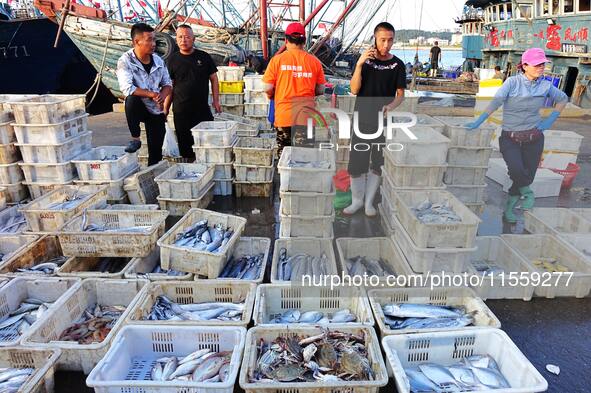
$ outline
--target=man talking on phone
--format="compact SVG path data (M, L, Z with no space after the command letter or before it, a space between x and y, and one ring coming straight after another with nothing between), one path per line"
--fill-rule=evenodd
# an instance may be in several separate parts
M374 46L361 55L356 65L350 84L351 92L357 95L355 107L358 117L359 131L363 134L375 134L380 127L383 119L383 114L396 108L403 102L406 85L406 71L404 63L397 57L390 53L394 40L395 29L389 22L381 22L374 28ZM344 215L351 215L364 207L366 217L373 217L377 214L373 202L381 181L381 167L384 161L383 152L379 145L385 143L385 137L384 133L371 139L361 139L353 131L351 141L351 147L348 171L351 176L351 182L352 204L343 210ZM371 144L371 149L354 149L357 143Z

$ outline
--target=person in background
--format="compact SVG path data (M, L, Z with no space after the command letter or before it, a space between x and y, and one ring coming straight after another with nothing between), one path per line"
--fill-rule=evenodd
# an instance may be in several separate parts
M133 48L126 52L118 59L116 72L120 89L125 97L125 112L128 125L132 138L125 150L129 153L134 153L141 147L140 134L140 123L145 123L149 156L147 165L152 165L162 160L162 147L166 132L165 125L164 103L172 89L172 83L168 72L162 59L154 53L156 46L154 28L144 23L137 23L132 26L131 33Z
M381 22L374 29L374 46L362 54L358 61L350 82L351 93L357 95L355 107L358 117L359 131L365 134L373 134L380 126L380 112L392 111L403 102L406 85L406 72L404 63L397 57L390 53L394 40L395 31L393 26L386 22ZM352 203L342 211L346 215L351 215L364 207L365 215L373 218L377 212L373 205L374 199L381 181L381 168L384 161L383 152L378 145L385 143L385 137L383 133L379 136L370 140L360 139L354 131L351 140L352 147L359 143L371 144L370 150L351 148L348 171L351 176L351 185Z
M201 50L195 49L193 45L195 38L192 28L188 25L179 25L176 32L176 40L180 50L172 54L168 60L168 68L173 84L173 91L165 103L165 113L168 114L171 104L173 105L173 117L177 139L181 156L191 162L195 160L195 155L192 148L194 143L191 129L202 121L212 121L213 117L208 103L209 85L211 85L214 109L218 113L222 112L219 97L219 84L217 74L217 67L209 54Z
M439 65L441 62L441 49L438 45L438 41L434 41L434 45L430 50L430 76L435 77L437 76L437 72Z
M476 121L466 124L468 129L476 129L497 109L503 104L503 112L502 131L499 141L500 150L508 168L509 175L513 183L509 191L509 195L504 212L504 219L510 223L515 223L517 219L513 210L522 197L521 208L525 210L533 209L535 201L535 195L529 186L533 183L544 146L544 136L543 132L551 127L567 104L568 100L567 95L542 77L545 65L548 61L543 50L539 48L532 48L525 51L518 66L520 72L516 75L508 78L499 89L487 108ZM540 111L548 97L556 103L555 108L547 118L541 118Z
M305 108L315 106L314 96L323 94L326 81L321 62L313 55L305 51L304 47L306 39L304 25L295 22L288 25L285 32L286 40L286 51L271 58L263 77L263 81L268 97L274 100L274 125L277 130L277 138L278 152L280 156L284 147L294 144L309 146L315 141L306 138L306 127Z
M500 66L495 66L494 71L495 69L495 73L492 79L499 79L504 80L505 78L505 77L502 71Z

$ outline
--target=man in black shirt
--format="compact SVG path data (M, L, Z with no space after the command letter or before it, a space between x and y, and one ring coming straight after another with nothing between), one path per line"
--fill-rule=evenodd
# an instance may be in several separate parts
M209 54L193 47L195 37L191 27L187 25L181 25L177 28L176 39L180 50L171 55L168 61L168 68L173 84L173 90L172 97L165 102L165 114L169 111L172 102L173 105L175 129L181 156L192 162L196 159L192 147L194 143L191 129L200 122L214 120L208 103L209 83L211 83L214 110L218 113L222 112L219 97L219 89L217 73L217 68Z
M438 45L438 41L434 41L434 45L430 50L430 61L431 63L430 74L433 78L437 76L437 71L439 67L439 63L441 62L441 49Z
M390 23L382 22L377 25L374 30L374 46L361 55L356 65L350 84L351 92L357 95L355 110L358 116L359 131L364 134L375 134L379 128L382 120L380 112L392 111L402 103L406 86L406 72L404 62L390 53L394 39L394 28ZM373 217L377 214L373 202L381 181L381 167L384 161L383 152L379 145L385 143L385 137L383 133L371 139L361 139L353 131L351 142L351 149L348 170L351 180L352 204L343 210L344 215L352 215L364 206L366 216ZM362 148L356 149L355 144L371 144L371 148L366 150Z

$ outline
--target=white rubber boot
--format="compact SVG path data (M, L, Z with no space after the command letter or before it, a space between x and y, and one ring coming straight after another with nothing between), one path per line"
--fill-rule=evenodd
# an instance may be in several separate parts
M370 170L367 175L366 189L365 196L365 212L366 216L371 217L376 217L377 212L373 205L374 199L380 185L381 181L381 177Z
M366 183L366 175L364 174L358 177L351 177L351 187L352 201L351 205L343 209L343 214L347 215L351 215L355 214L358 210L362 208L364 204L364 199Z

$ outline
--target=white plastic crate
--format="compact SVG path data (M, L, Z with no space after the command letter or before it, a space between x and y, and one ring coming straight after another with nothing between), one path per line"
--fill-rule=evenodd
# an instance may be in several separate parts
M579 234L574 234L561 234L560 237L562 239L576 249L585 256L588 262L591 263L591 233Z
M214 179L214 196L227 196L232 195L233 191L233 183L234 179L232 178L228 178L230 179Z
M265 91L260 91L246 90L244 94L244 102L248 104L269 104L270 101Z
M499 328L502 324L484 302L472 289L465 287L437 287L433 289L426 287L415 287L413 288L391 288L369 289L368 294L369 299L381 336L398 335L459 330L456 328L432 328L418 329L414 328L400 329L391 329L385 322L385 317L382 307L387 304L403 304L407 303L416 304L427 304L443 306L464 307L467 314L472 312L474 319L474 325L461 328L464 332L485 327Z
M334 197L336 193L333 186L330 193L302 192L294 192L280 191L280 197L281 201L280 206L280 214L284 215L309 216L313 217L318 216L324 216L331 215L334 210L333 205Z
M244 75L243 79L245 84L245 90L256 91L263 91L265 88L264 84L262 80L263 75Z
M16 144L12 143L8 144L0 144L0 164L10 164L18 162L21 158L20 152Z
M20 124L55 124L81 115L85 113L85 95L54 95L48 94L17 101L10 101L6 104L12 110L16 122Z
M246 223L246 219L241 217L219 213L203 209L192 209L156 242L161 250L161 266L165 269L171 269L199 274L208 278L216 278L221 271L228 257L233 251L244 229ZM216 253L201 251L189 248L181 247L174 245L175 239L177 234L182 232L199 221L207 218L209 227L220 224L226 228L230 228L233 233L226 245Z
M394 164L405 165L445 165L450 143L449 139L430 127L424 126L416 126L411 128L417 139L413 140L402 129L394 129L393 138L387 142L392 142L401 144L403 148L401 151L384 151L384 155L388 155Z
M13 124L14 130L19 144L59 144L64 142L71 138L87 131L88 114L81 115L55 124Z
M246 332L245 328L226 326L222 327L204 326L149 326L133 325L124 327L113 341L111 348L87 378L86 383L97 393L115 393L137 391L148 393L169 393L186 392L229 393L233 392L239 370L243 352ZM151 381L151 370L157 359L166 356L184 357L197 350L207 348L214 352L231 351L230 368L226 381L213 383L185 381Z
M235 164L240 165L252 165L269 166L273 165L277 144L275 139L254 137L241 137L234 146Z
M4 188L4 193L7 203L12 204L21 202L25 200L29 197L29 192L25 184L21 182L10 184L0 184L0 187Z
M534 234L542 234L544 233L557 235L569 233L591 233L591 222L585 219L577 213L569 209L563 208L534 208L533 210L524 212L525 225L524 226L527 231Z
M569 131L550 130L546 130L544 133L544 149L547 150L567 152L579 152L581 144L583 140L583 136L575 132Z
M536 172L534 181L530 186L536 198L555 197L560 194L563 176L545 168L539 168ZM502 158L492 158L489 162L489 168L486 174L487 177L503 186L503 191L507 193L512 183L507 172L507 167Z
M13 126L11 121L4 121L0 120L0 144L8 144L16 142L16 137Z
M337 95L336 98L336 107L343 111L347 113L352 113L354 112L356 96L354 95Z
M170 216L177 217L183 217L190 209L197 208L206 209L213 199L214 193L214 183L212 180L204 189L197 199L182 199L157 197L161 210L165 210L168 211Z
M399 191L394 195L395 199L396 216L402 226L407 232L415 245L420 248L442 247L451 248L457 247L462 248L473 247L480 219L471 212L468 208L449 192L445 191ZM421 223L411 209L427 199L432 203L448 203L449 207L460 217L461 222L444 224L428 223Z
M296 335L300 337L308 337L320 335L326 332L326 326L292 325L287 328L283 326L259 326L249 329L246 338L246 343L242 367L240 372L239 383L241 388L247 393L295 392L300 393L337 392L362 393L378 393L380 389L388 383L388 377L377 336L373 328L366 326L348 326L343 324L332 327L328 326L329 330L354 334L365 339L365 348L367 352L367 359L374 375L374 380L348 381L344 380L303 382L278 382L272 381L250 382L250 377L256 367L259 354L260 343L261 339L268 343L273 341L280 337L290 338Z
M355 322L342 323L348 326L357 325L374 326L374 320L365 290L359 287L336 287L332 290L325 287L297 287L290 284L262 284L257 287L256 300L253 316L254 324L258 326L278 326L271 321L286 311L291 310L297 310L303 313L309 311L319 311L330 319L334 313L347 308L356 318ZM326 325L330 327L331 323Z
M481 185L447 185L446 190L453 194L458 199L465 204L468 203L477 203L485 201L487 195L486 191L487 185L483 184Z
M257 128L261 131L271 130L273 125L269 122L268 117L268 115L256 116L252 115L248 115L244 114L252 121L256 123Z
M77 215L62 227L58 235L64 254L69 256L92 257L143 257L148 256L155 246L156 241L164 232L166 218L169 212L149 210L140 211L136 210L87 210L86 215L86 225L94 224L114 230L109 232L86 232L81 229L84 218L82 214ZM146 227L146 231L125 231L125 228L138 226Z
M108 278L115 279L122 278L124 273L129 267L131 264L131 258L122 258L118 266L119 269L113 272L106 271L102 272L96 268L100 267L103 257L70 257L58 270L57 275L61 277L68 277L85 279L88 278Z
M20 163L13 163L11 164L0 164L0 184L11 184L19 182L25 179L22 171L19 166Z
M378 204L378 214L379 212L381 226L385 234L389 236L393 234L394 232L393 226L390 222L391 218L389 217L393 217L393 215L389 215L386 211L385 207L383 206L383 202Z
M100 180L92 180L88 181L82 180L75 180L72 182L76 185L84 185L93 186L96 188L107 187L107 201L118 201L127 200L127 195L124 189L124 182L125 178L134 173L140 168L136 166L131 172L125 175L119 179L110 181Z
M279 229L279 238L286 238L308 237L315 238L328 238L332 239L334 237L333 224L335 216L334 211L328 216L314 216L316 217L290 215L288 216L280 214L279 218L280 222Z
M376 260L381 259L388 264L389 269L392 271L393 276L408 276L413 274L413 272L399 248L394 244L392 239L387 237L373 237L369 238L340 238L336 239L336 245L339 257L339 271L348 274L346 262L347 259L363 256L367 258ZM386 276L382 276L379 281L384 284L387 284ZM389 286L395 284L395 282L389 282Z
M61 296L65 296L75 288L80 286L80 281L76 279L63 279L35 277L19 277L10 281L0 289L0 318L5 319L23 303L26 299L35 298L47 304L56 302ZM21 340L21 335L14 325L13 326L0 329L0 347L17 346ZM44 312L49 313L53 312L53 306L49 305L48 309ZM32 324L33 327L39 320L39 319Z
M76 167L80 180L88 181L89 180L94 181L98 180L109 181L117 180L131 173L139 167L136 154L130 154L125 152L125 147L115 146L102 146L94 148L88 152L76 157L72 162ZM117 155L115 160L110 158Z
M3 258L0 267L3 268L12 260L17 256L23 252L28 246L36 242L39 236L34 235L30 235L11 234L7 235L3 235L0 239L0 254L3 254ZM4 270L4 274L6 274L7 270Z
M385 155L384 160L383 173L390 178L395 187L424 189L425 188L434 188L443 186L443 176L448 165L432 166L434 165L398 165L393 163L388 155Z
M88 374L105 355L113 339L124 324L125 319L148 281L144 280L116 280L91 278L82 281L81 285L67 295L60 298L54 305L54 312L27 331L23 337L23 345L44 348L61 349L62 355L59 359L58 366L62 369L72 371L81 371ZM63 331L73 325L83 314L86 308L93 305L108 306L125 306L126 309L112 326L110 331L103 341L90 344L80 344L74 341L59 341L60 336Z
M288 257L300 253L304 253L314 257L319 257L324 253L328 259L326 270L328 275L334 274L338 274L338 269L335 255L331 239L301 238L293 238L289 239L276 239L274 245L271 270L271 283L286 283L286 281L279 280L277 277L278 272L279 254L282 248L286 248ZM294 286L302 284L294 281L290 281Z
M223 113L236 116L242 116L244 113L244 106L243 104L241 105L236 105L230 106L222 105L221 107L222 113ZM237 130L237 135L240 136L240 130Z
M548 389L548 383L506 334L501 329L487 328L444 332L421 333L404 335L393 335L383 338L382 343L390 370L392 370L398 393L410 393L410 384L404 369L417 366L424 363L435 363L447 366L457 363L461 358L474 355L489 355L496 361L501 373L506 379L511 387L503 389L490 389L485 392L508 393L526 393L543 392Z
M217 74L220 81L233 82L238 82L243 80L245 69L244 67L228 66L217 66Z
M273 194L273 176L274 172L272 172L269 180L262 182L242 182L234 181L234 185L237 198L244 197L271 197Z
M244 93L222 93L224 94L219 94L220 104L220 105L227 106L235 106L244 104Z
M438 187L397 187L386 172L382 166L382 184L380 190L381 195L387 199L391 208L391 212L395 211L394 200L394 193L398 191L410 191L415 189L424 191L431 190L445 190L447 186L444 184Z
M415 245L406 231L395 216L390 221L394 231L393 240L400 249L413 271L417 273L437 272L444 271L452 273L459 273L464 272L470 257L476 251L476 247L466 248L451 248L447 247L435 248L420 248Z
M484 184L487 170L488 170L488 166L458 166L448 165L444 173L443 182L448 185L465 185Z
M245 103L244 106L245 115L247 116L251 116L260 117L267 116L269 111L269 103Z
M274 172L274 166L241 165L234 164L235 173L235 182L265 182L271 180Z
M484 123L476 130L470 130L465 127L466 124L475 120L473 117L458 117L436 116L433 118L441 122L446 126L444 127L443 134L449 138L451 142L451 146L489 147L497 125L495 125L488 123Z
M78 173L74 164L70 162L65 163L51 164L34 164L18 163L24 175L25 180L30 183L63 183L68 182L78 177Z
M56 182L23 182L23 184L27 186L32 200L35 200L57 189L67 186L73 185L73 181L69 181L64 183Z
M502 280L496 273L491 277L489 273L482 277L480 285L471 287L483 300L490 299L523 299L525 302L531 300L534 292L534 284L526 285L525 280L518 285L509 285L509 278L529 275L535 271L521 255L520 255L501 238L497 236L482 236L476 238L476 243L477 249L470 256L466 271L472 275L483 275L477 270L482 260L487 264L496 266L504 270L505 276Z
M105 187L98 189L94 186L64 186L40 197L29 203L21 209L27 220L30 230L37 232L53 232L58 230L71 218L85 209L100 208L106 204L107 194L107 188ZM47 209L53 202L62 202L67 198L79 193L86 194L84 198L79 204L74 207L69 209L53 210Z
M235 144L236 136L237 123L232 121L221 121L205 121L198 124L191 129L194 141L194 147L216 147L229 146Z
M232 178L233 172L233 161L232 163L222 164L215 164L214 167L213 178L218 179L225 179Z
M230 146L208 147L201 147L193 146L193 150L196 156L195 163L223 164L233 163L233 147L235 142L233 142Z
M591 208L571 208L570 210L578 214L586 220L590 222L591 222Z
M236 122L239 125L247 125L251 127L256 126L256 122L248 118L241 115L234 115L230 113L224 112L220 113L214 113L213 115L215 120L219 120L232 121Z
M493 149L489 147L462 147L452 146L449 148L447 160L449 165L460 166L487 166L492 153Z
M127 318L128 323L141 325L186 326L241 326L246 328L251 321L256 293L256 284L237 281L199 280L195 281L179 281L153 282L147 285L146 289L139 298ZM151 311L159 296L164 296L172 302L180 304L194 304L214 302L231 303L243 303L244 307L240 321L225 321L214 319L205 321L189 320L148 320Z
M42 349L32 348L16 347L9 350L0 352L0 368L32 368L34 371L19 388L17 392L46 393L54 392L54 374L56 370L57 361L61 354L61 351L57 349Z
M210 184L214 177L214 164L202 164L180 163L173 165L154 179L157 184L160 191L160 197L167 199L193 199L200 198ZM184 179L177 179L176 177L178 172L192 173L194 172L200 174L200 178Z
M27 242L24 247L20 249L9 257L6 257L0 267L0 274L7 277L28 276L32 275L29 273L18 272L18 269L25 268L29 268L52 259L63 256L62 249L56 236L44 236L32 238L27 236L33 235L21 235L27 239L33 239ZM47 275L39 275L39 277L47 277Z
M51 145L47 144L16 144L20 149L24 163L62 163L71 160L92 148L92 131L87 131L69 139L64 143Z
M184 274L175 276L164 273L152 273L155 267L160 265L160 247L155 247L153 251L146 257L140 257L132 259L129 266L124 273L124 278L129 279L146 279L152 281L185 281L193 279L193 273L184 273Z
M0 232L1 237L21 234L26 228L26 221L24 215L19 211L20 207L17 205L0 210L0 227L4 229L4 232ZM9 228L5 228L4 227L8 225L9 222L11 222L11 226Z
M271 245L271 239L262 237L240 237L232 254L232 258L238 259L244 256L251 256L261 254L263 254L263 260L259 276L252 280L247 280L232 278L225 278L217 277L216 281L220 282L227 281L231 281L248 282L256 284L262 283L269 260L269 256ZM196 275L195 280L200 280Z
M476 216L480 217L484 212L486 206L485 202L479 202L477 203L464 203L468 209L473 212Z
M170 167L167 161L161 161L161 162L146 168L124 180L124 189L127 193L132 204L158 204L157 197L159 194L159 188L154 179Z
M320 150L311 148L293 147L287 146L283 150L277 166L280 174L280 191L321 192L331 192L332 188L332 178L335 173L335 155L333 150ZM328 162L329 165L327 169L323 169L308 167L290 167L288 162L292 161L323 162Z
M532 268L541 275L540 285L535 287L534 295L549 298L564 296L581 298L587 296L591 290L591 262L575 248L563 240L555 236L546 234L537 234L533 235L500 235L504 240L522 256L526 259ZM574 275L547 272L543 268L539 268L533 265L533 261L539 258L555 258L559 263L567 268Z

